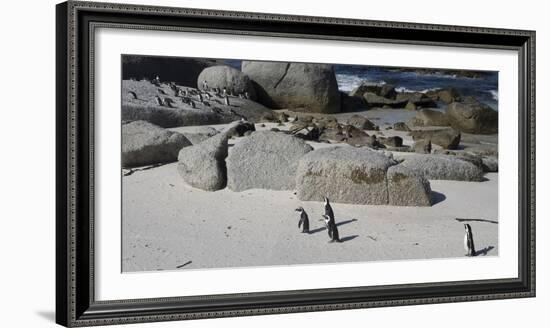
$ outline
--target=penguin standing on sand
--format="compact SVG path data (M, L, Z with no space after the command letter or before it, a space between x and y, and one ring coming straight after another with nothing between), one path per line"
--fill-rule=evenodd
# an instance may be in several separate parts
M325 213L323 216L325 220L325 225L327 229L329 237L331 238L331 242L341 242L339 238L339 234L336 223L335 222L334 213L329 200L325 195L324 200L325 204L324 202Z
M329 201L329 200L325 195L324 199L324 203L325 215L329 216L333 221L334 219L334 213Z
M307 214L303 207L300 207L295 210L296 212L297 210L300 214L300 219L298 225L299 228L303 226L302 231L302 233L309 233L309 219Z
M475 249L472 231L471 226L468 224L464 224L465 229L464 244L464 248L466 252L466 256L475 256Z
M203 83L203 90L208 91L208 85L206 80L204 80Z
M329 237L330 238L331 238L330 242L342 242L339 238L339 233L334 218L332 218L327 215L323 215L323 217L325 221L325 225L327 229Z

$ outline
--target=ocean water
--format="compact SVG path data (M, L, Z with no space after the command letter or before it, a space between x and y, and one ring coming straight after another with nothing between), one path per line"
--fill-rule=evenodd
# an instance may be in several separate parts
M373 66L349 65L342 65L336 64L334 68L339 90L345 92L349 92L365 81L369 82L394 85L398 92L426 92L446 88L455 88L462 96L472 96L498 111L498 72L484 72L483 76L477 78L465 77L452 73L440 71L436 71L428 74L411 71L399 71L394 68ZM226 60L227 64L238 69L241 68L241 60Z

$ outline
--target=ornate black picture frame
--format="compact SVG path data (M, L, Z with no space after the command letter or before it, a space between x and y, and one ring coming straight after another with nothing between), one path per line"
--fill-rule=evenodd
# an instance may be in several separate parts
M57 199L56 258L56 322L65 326L83 326L284 313L392 306L527 297L535 297L535 32L531 31L331 18L250 13L69 1L57 5L56 107L57 141L56 195ZM126 28L152 30L189 31L213 33L337 40L495 49L509 49L517 52L519 60L519 187L519 204L518 213L519 231L518 278L379 286L361 286L341 288L201 296L187 296L157 299L130 299L111 301L97 301L94 296L94 138L93 131L94 117L93 80L92 76L94 61L92 43L96 26L120 26Z

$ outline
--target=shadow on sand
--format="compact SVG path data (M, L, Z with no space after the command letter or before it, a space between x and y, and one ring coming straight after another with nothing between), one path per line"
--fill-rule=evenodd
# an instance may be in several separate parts
M439 203L444 201L446 198L447 197L443 194L432 190L430 197L431 195L432 206Z
M455 218L456 221L461 222L473 222L471 221L479 222L483 222L495 224L498 224L498 221L483 219L471 219L459 218Z
M477 251L474 254L474 256L481 256L479 255L486 256L492 249L496 248L493 246L489 246Z
M349 219L351 220L346 220L336 223L337 227L353 222L357 221L357 219ZM312 234L320 232L326 230L326 227L322 226L324 227L318 227L320 228L313 229L309 231L309 234ZM324 220L320 220L318 221L322 221Z
M358 235L350 235L352 236L348 236L341 238L340 239L341 242L346 242L354 239L358 237Z

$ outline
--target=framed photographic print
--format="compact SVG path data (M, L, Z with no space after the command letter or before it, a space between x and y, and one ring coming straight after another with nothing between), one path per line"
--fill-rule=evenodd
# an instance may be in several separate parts
M57 294L56 321L63 326L81 326L483 300L535 296L535 31L235 12L71 1L57 5Z

